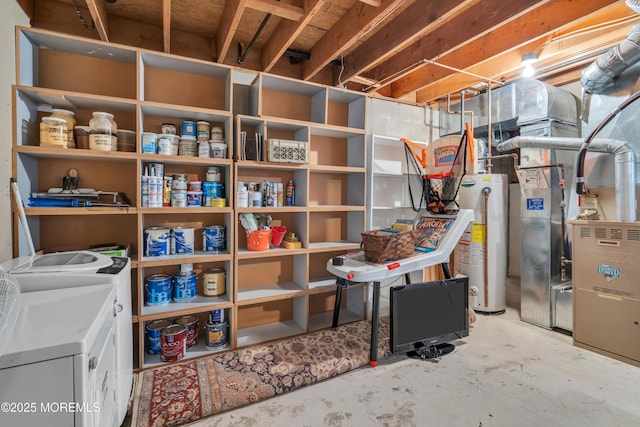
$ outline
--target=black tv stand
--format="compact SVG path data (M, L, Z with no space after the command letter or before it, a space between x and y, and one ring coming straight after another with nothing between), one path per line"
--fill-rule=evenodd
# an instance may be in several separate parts
M424 359L422 360L431 359L437 361L441 360L441 357L451 353L455 348L454 344L446 343L441 344L426 346L421 344L417 345L415 350L409 351L407 354L408 357L416 359Z

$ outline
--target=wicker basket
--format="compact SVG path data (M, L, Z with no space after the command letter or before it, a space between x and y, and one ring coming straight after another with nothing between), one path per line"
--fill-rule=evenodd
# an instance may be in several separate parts
M411 256L414 252L414 246L416 238L416 230L396 233L391 233L381 230L374 230L362 233L362 246L364 250L365 260L372 262L381 263Z

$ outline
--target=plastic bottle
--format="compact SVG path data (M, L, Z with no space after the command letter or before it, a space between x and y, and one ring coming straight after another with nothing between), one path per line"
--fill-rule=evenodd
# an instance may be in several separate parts
M243 184L239 184L238 187L237 196L237 200L236 204L238 208L244 208L248 207L248 194L247 187Z

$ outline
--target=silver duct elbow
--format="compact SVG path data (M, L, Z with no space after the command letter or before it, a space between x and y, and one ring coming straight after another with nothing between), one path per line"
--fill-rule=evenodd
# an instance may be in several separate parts
M615 180L614 184L615 188L616 220L626 222L636 222L636 195L635 172L635 153L633 149L627 142L609 139L595 139L588 146L589 151L606 153L614 155ZM575 138L518 136L499 144L496 148L499 152L522 148L540 148L578 151L584 143L583 139Z
M640 24L633 27L627 38L618 45L610 49L585 69L581 72L581 84L585 91L591 93L601 93L611 86L620 75L628 68L640 60Z

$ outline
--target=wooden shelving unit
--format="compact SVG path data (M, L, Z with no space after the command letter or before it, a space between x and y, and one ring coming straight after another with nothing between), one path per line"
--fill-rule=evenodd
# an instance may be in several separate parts
M227 345L217 351L273 340L330 326L335 284L324 268L328 259L360 246L360 234L366 227L366 95L260 73L242 91L248 114L234 114L234 73L247 74L224 65L18 26L16 33L18 78L14 87L13 172L23 195L59 187L70 168L79 169L81 188L124 192L131 201L131 207L30 208L26 210L36 249L54 250L108 242L129 243L132 262L134 368L144 369L162 364L158 355L146 354L145 326L149 321L192 315L199 317L201 330L212 309L223 309L230 326ZM77 149L51 149L39 146L39 124L48 107L74 110L78 125L87 125L94 111L112 112L119 128L136 132L136 152L99 152ZM204 182L207 166L220 167L226 201L226 207L150 208L141 206L141 176L149 163L163 163L166 175L181 173ZM202 158L141 153L142 132L159 132L163 122L179 124L184 120L205 120L223 129L228 148L226 158ZM238 160L236 150L240 130L270 138L305 140L309 146L309 163L301 164ZM193 302L151 306L145 305L145 279L154 274L176 274L180 264L191 264L198 275L199 295ZM271 214L273 221L295 232L303 243L300 249L275 248L262 252L248 251L239 215L246 212ZM267 179L285 183L291 179L296 183L296 206L236 208L235 195L238 181ZM171 227L181 225L195 227L195 254L144 257L144 229L155 226ZM200 288L202 273L211 268L223 268L226 273L226 293L217 297L204 297ZM343 300L341 322L364 318L364 287L352 287ZM213 254L202 251L202 227L221 224L226 230L226 250ZM208 354L201 337L199 346L187 351L186 358ZM18 242L15 255L26 249Z

